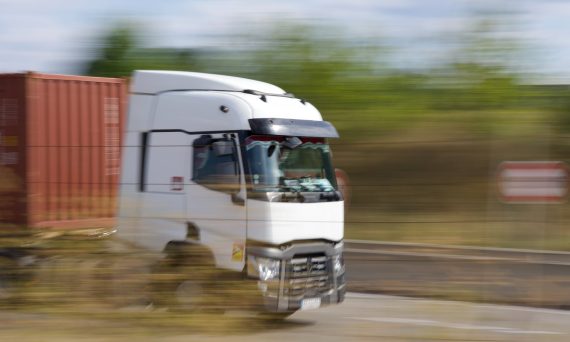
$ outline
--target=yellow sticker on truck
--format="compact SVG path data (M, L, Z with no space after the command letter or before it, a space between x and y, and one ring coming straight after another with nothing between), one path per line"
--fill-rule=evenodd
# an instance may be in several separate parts
M234 243L232 249L232 261L236 262L240 262L243 261L244 257L244 244L242 243Z

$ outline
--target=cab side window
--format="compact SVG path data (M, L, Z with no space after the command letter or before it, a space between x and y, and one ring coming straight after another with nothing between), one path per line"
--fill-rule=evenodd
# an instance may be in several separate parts
M239 167L237 151L235 142L232 139L226 138L213 139L211 135L203 135L193 141L193 155L192 180L196 183L207 187L213 190L227 192L235 192L239 190Z

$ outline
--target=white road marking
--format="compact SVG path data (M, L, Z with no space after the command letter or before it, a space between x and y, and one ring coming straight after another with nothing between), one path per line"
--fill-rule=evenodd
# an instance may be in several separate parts
M386 323L392 323L407 324L423 326L443 327L444 328L467 330L481 330L512 334L531 334L554 335L561 335L566 334L561 332L532 330L522 330L506 327L477 325L469 324L455 323L432 320L385 317L345 317L350 319Z
M406 299L406 297L394 296L386 295L372 294L353 292L347 292L345 296L347 298L353 298L374 299L387 299L391 298L396 299Z
M502 306L491 304L480 304L480 307L485 308L495 308L495 310L498 306L501 310L509 310L514 311L527 312L541 314L564 315L570 315L570 311L558 310L554 309L536 308L527 307L507 306Z
M488 331L507 334L549 335L566 335L566 332L543 330L523 330L518 328L514 328L501 326L492 326L451 322L428 319L416 319L401 317L345 317L353 320L368 321L382 323L391 323L444 328L463 330L475 330ZM386 301L407 301L411 300L419 302L432 303L438 303L446 305L452 304L459 305L466 305L467 303L456 301L450 301L423 299L386 295L369 294L363 293L348 292L345 297L356 299ZM513 310L534 313L557 315L570 315L569 311L549 309L532 308L508 306L489 304L470 304L474 307L485 308L490 308L494 310Z

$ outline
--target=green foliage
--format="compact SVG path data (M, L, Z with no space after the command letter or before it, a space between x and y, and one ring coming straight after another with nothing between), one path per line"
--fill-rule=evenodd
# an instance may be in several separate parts
M195 68L195 52L189 49L147 48L143 47L142 42L142 32L138 26L123 23L118 25L112 29L103 37L98 45L100 49L96 54L96 58L88 63L85 67L84 73L88 75L110 77L129 77L133 70L138 70L142 69L151 70L191 70Z
M447 62L432 69L411 73L390 67L387 48L376 41L354 41L333 28L294 23L277 23L270 28L232 37L235 48L202 51L144 47L143 33L139 27L126 24L117 25L102 39L97 57L86 66L86 74L101 76L129 76L134 69L164 69L204 71L246 77L273 83L311 102L321 110L327 118L336 124L345 138L367 138L397 129L408 128L428 120L461 122L465 126L471 126L476 131L491 130L495 123L494 111L541 108L549 102L533 88L519 85L520 76L510 67L509 61L515 60L522 50L515 40L497 37L497 24L491 21L483 20L474 24L472 28L454 37L445 37L455 42L456 49L450 54ZM480 113L477 120L473 120L473 113Z
M372 138L380 134L421 124L427 120L450 121L450 112L454 113L451 121L461 122L479 132L483 129L489 131L495 126L494 117L490 112L520 108L529 91L519 84L520 77L513 71L508 62L514 59L521 50L516 43L504 38L496 38L496 24L488 21L473 24L473 28L455 37L456 49L450 53L447 63L430 70L412 73L390 67L387 48L373 41L355 42L328 27L319 27L295 24L277 24L273 30L262 30L258 33L238 37L239 45L248 46L247 42L256 42L246 52L226 54L224 58L240 61L233 64L229 60L219 72L258 79L277 84L289 91L309 100L340 128L344 138ZM473 115L467 112L480 112L478 120L472 120ZM528 108L528 100L523 108Z

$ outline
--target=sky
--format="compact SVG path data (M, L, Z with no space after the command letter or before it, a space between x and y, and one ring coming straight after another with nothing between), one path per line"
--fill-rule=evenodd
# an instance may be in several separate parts
M492 12L497 22L509 22L500 34L523 41L525 46L524 69L549 80L570 81L570 27L570 0L290 0L286 1L254 0L241 1L233 0L52 0L0 0L0 72L11 72L29 70L58 73L74 73L86 59L92 58L98 40L116 21L127 20L141 23L149 35L147 39L150 46L175 47L223 47L231 33L267 28L277 21L304 21L317 25L332 26L346 38L355 40L378 39L394 48L393 61L399 67L411 69L446 57L449 48L441 44L441 39L460 32L473 22L474 15ZM439 44L433 38L438 36Z

